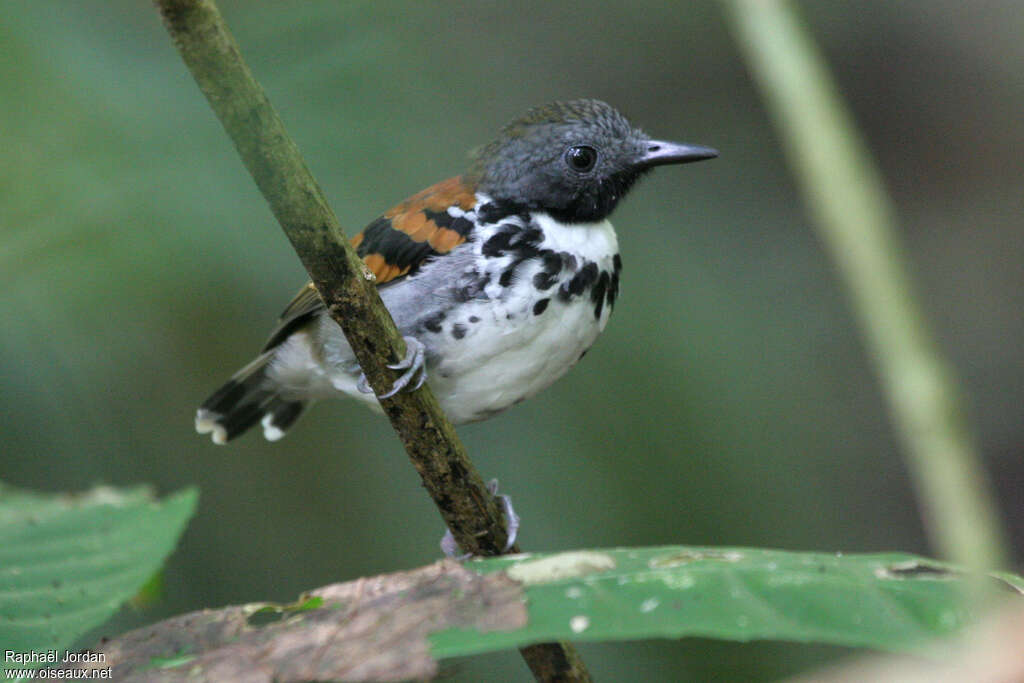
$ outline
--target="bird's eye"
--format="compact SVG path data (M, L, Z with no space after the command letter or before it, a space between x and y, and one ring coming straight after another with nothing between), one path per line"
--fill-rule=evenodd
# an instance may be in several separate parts
M585 173L590 171L594 166L597 160L598 153L594 148L587 146L573 146L568 149L565 154L565 159L570 168L580 173Z

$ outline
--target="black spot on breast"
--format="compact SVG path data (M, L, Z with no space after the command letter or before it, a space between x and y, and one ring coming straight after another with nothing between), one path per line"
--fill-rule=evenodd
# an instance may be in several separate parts
M543 260L548 251L540 249L538 245L543 239L544 235L540 229L529 227L525 228L515 224L503 224L498 231L484 242L481 248L482 255L486 258L510 257L510 261L499 276L498 284L503 287L509 287L514 283L519 267L528 260L539 258Z
M498 222L503 219L512 216L518 217L524 224L529 222L530 218L528 213L523 206L513 202L492 200L480 206L476 209L476 213L481 223L488 224Z
M536 246L543 240L544 234L539 228L526 228L518 231L513 243L516 247L521 249L533 247L535 254L540 253L536 250Z
M534 287L541 291L544 291L550 288L555 284L562 269L565 254L560 254L546 250L542 252L542 263L541 270L535 274L533 281Z
M452 326L451 335L456 339L462 339L465 335L467 331L466 327L459 323L457 323Z
M536 302L533 307L533 314L538 315L542 314L546 309L550 302L550 298L545 298Z
M611 277L607 271L602 271L599 276L595 284L591 293L591 301L596 303L603 300L609 284Z
M598 277L598 268L595 262L587 262L585 266L576 273L571 280L563 284L559 290L559 298L564 301L568 301L574 296L579 296L595 283Z
M486 240L482 247L482 254L486 257L492 258L500 256L508 249L513 236L513 232L507 230L503 230L496 233Z
M518 268L522 264L522 259L517 259L512 262L502 273L499 278L499 285L503 287L507 287L511 285Z
M503 224L498 231L482 244L481 252L485 257L492 258L507 255L513 257L512 269L526 259L538 257L542 253L538 246L544 236L542 231L537 228L526 228L513 224Z
M594 310L595 318L600 319L603 308L605 304L605 296L611 277L605 270L600 275L591 292L591 301L595 306Z
M620 254L615 254L613 258L613 272L607 290L607 305L612 309L619 293L619 283L620 273L622 269L622 260Z
M607 293L607 303L609 308L613 307L619 291L619 275L616 271L611 277Z
M557 280L557 274L549 273L545 271L540 271L534 275L533 284L536 289L540 291L544 291L551 288Z
M435 333L439 333L443 330L441 324L445 318L445 313L439 312L424 321L422 325L425 330Z

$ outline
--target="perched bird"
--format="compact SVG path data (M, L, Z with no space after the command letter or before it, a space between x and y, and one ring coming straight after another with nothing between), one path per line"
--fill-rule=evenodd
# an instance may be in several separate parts
M530 397L553 383L583 356L605 326L618 294L621 263L616 235L607 218L640 177L655 166L693 162L718 156L711 148L650 139L607 103L583 99L534 108L505 127L494 141L480 149L466 174L441 182L407 199L374 221L351 241L377 279L380 295L404 337L409 353L394 369L405 370L388 394L420 386L427 377L443 409L455 424L485 419ZM222 445L259 422L268 440L280 439L312 400L348 395L378 405L339 326L328 315L314 287L308 283L285 310L261 353L204 402L196 414L195 428Z

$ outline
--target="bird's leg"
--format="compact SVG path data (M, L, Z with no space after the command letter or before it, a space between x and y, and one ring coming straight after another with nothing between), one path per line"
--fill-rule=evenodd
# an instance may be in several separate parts
M417 339L411 336L403 336L407 348L405 357L397 363L386 366L393 370L406 370L396 380L388 392L379 396L380 399L390 398L403 389L410 392L420 388L426 380L425 346ZM367 381L365 374L361 372L356 387L361 393L370 394L374 393ZM409 384L415 380L415 384Z
M506 552L512 548L516 541L520 524L520 519L513 507L510 496L498 493L498 479L491 479L487 485L487 490L500 501L507 523L507 540L502 552ZM446 556L461 561L469 558L472 554L456 555L458 547L451 530L449 528L440 542L440 547Z

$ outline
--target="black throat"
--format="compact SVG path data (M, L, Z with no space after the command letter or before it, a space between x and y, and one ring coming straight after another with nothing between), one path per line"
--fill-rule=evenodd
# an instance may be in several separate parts
M561 223L570 224L599 222L609 217L619 203L645 171L636 169L628 169L607 176L593 183L572 192L553 187L530 187L513 197L496 197L494 201L495 208L507 215L515 213L521 214L534 211L546 213Z

